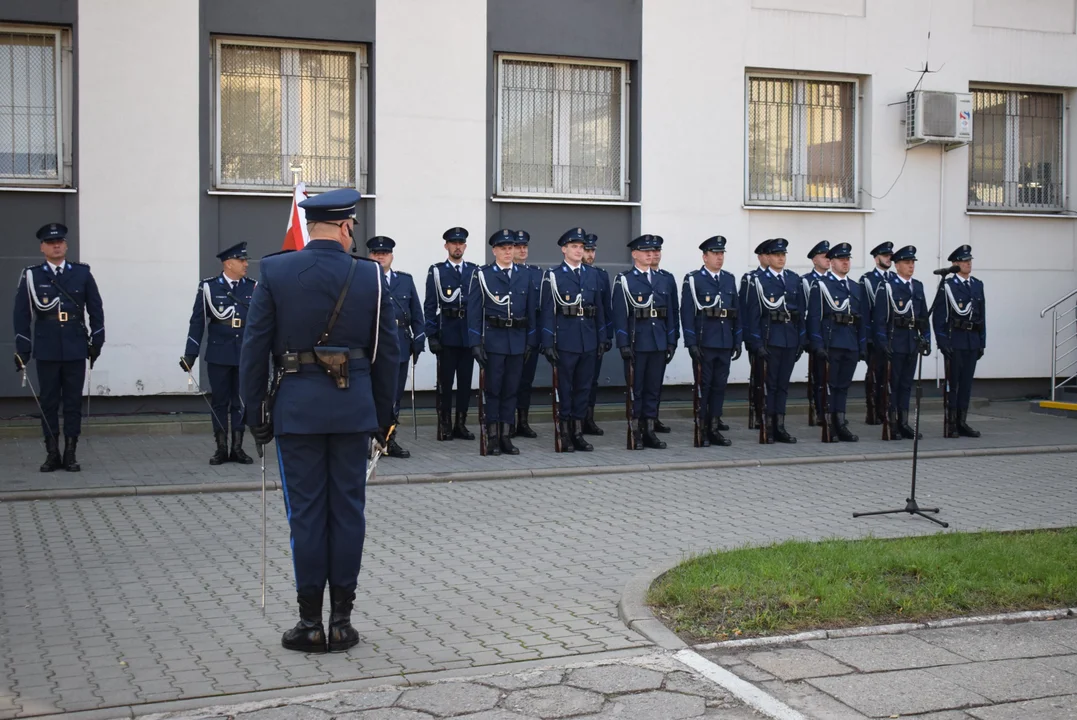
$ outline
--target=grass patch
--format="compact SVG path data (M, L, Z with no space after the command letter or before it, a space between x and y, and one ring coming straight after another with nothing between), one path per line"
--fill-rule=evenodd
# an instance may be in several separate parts
M922 620L963 615L1077 606L1077 528L1011 533L951 533L900 539L829 540L820 542L789 541L768 546L705 554L685 561L657 580L648 592L648 602L657 617L689 642L704 642L815 629Z

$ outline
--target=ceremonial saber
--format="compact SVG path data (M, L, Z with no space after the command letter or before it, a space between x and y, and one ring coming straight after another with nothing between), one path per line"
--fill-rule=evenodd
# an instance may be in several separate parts
M189 368L186 370L189 380L189 385L192 384L203 399L209 409L212 416L219 426L223 428L227 431L228 426L221 423L220 418L218 418L209 400L201 389L197 381L194 377L192 372Z
M266 480L266 470L264 445L256 442L256 450L261 462L261 490L262 512L262 533L261 556L261 605L264 616L266 600L266 569L267 543L266 539L267 533L267 503ZM264 425L266 410L264 402L261 409L261 421Z
M379 459L386 451L388 440L392 435L397 426L394 423L389 429L383 442L378 442L377 437L372 438L373 448L371 459L366 472L366 483L370 483L376 475L376 467Z
M37 393L31 380L29 379L26 366L23 364L22 373L22 383L23 387L29 386L32 394L41 414L42 421L52 438L57 436L52 430L46 418Z
M417 419L415 397L415 370L416 364L413 360L411 367L411 400L413 421L414 439L418 439Z

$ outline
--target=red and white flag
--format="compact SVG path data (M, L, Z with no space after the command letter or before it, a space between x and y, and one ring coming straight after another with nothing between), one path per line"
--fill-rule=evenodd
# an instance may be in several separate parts
M305 188L305 183L299 182L294 188L293 199L282 250L302 250L309 241L305 211L298 204L308 197Z

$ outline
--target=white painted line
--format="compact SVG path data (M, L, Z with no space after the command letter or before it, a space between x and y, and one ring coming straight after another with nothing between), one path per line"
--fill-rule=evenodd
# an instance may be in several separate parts
M727 670L712 662L690 649L677 652L674 657L679 661L725 689L758 712L776 720L809 720L804 715Z

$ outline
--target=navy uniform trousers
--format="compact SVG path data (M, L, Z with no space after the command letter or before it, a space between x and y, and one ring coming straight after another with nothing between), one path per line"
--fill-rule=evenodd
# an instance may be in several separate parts
M916 373L918 353L912 353L894 352L890 361L890 401L889 410L909 410L911 393ZM885 356L880 356L878 364L880 374L879 381L880 385L885 382L886 362Z
M589 407L592 384L595 374L595 367L599 364L596 352L582 352L584 353L558 351L558 387L561 405L559 417L563 420L583 420Z
M62 401L64 422L63 433L65 437L78 437L81 432L81 409L82 391L86 373L86 359L65 361L36 360L36 367L39 383L42 414L42 429L46 437L59 435L58 412Z
M959 410L968 410L971 402L971 389L978 360L978 350L952 350L950 365L950 380L955 400L955 408Z
M228 428L224 424L230 421L232 430L237 431L243 429L244 411L240 398L239 385L239 365L228 365L206 362L205 364L211 390L211 404L213 411L212 423L214 432L227 432Z
M539 353L535 352L530 355L523 364L521 368L521 374L517 394L517 409L524 411L529 411L531 403L531 398L533 385L537 371ZM514 419L509 419L505 422L514 422Z
M702 390L702 400L701 415L705 418L718 418L722 416L733 350L729 348L711 348L703 347L702 352L702 360L700 366L700 383Z
M485 420L486 424L499 423L514 423L514 415L517 404L519 381L524 365L524 356L520 354L507 354L488 352L485 373Z
M828 351L830 396L828 406L829 413L846 413L848 394L859 359L859 351L831 347ZM823 363L816 361L816 372L821 381L824 370ZM817 406L821 411L822 405Z
M634 363L634 386L633 419L657 419L661 387L663 382L666 365L665 360L665 352L638 352L634 353L633 360L624 361L626 379L628 375L630 363Z

